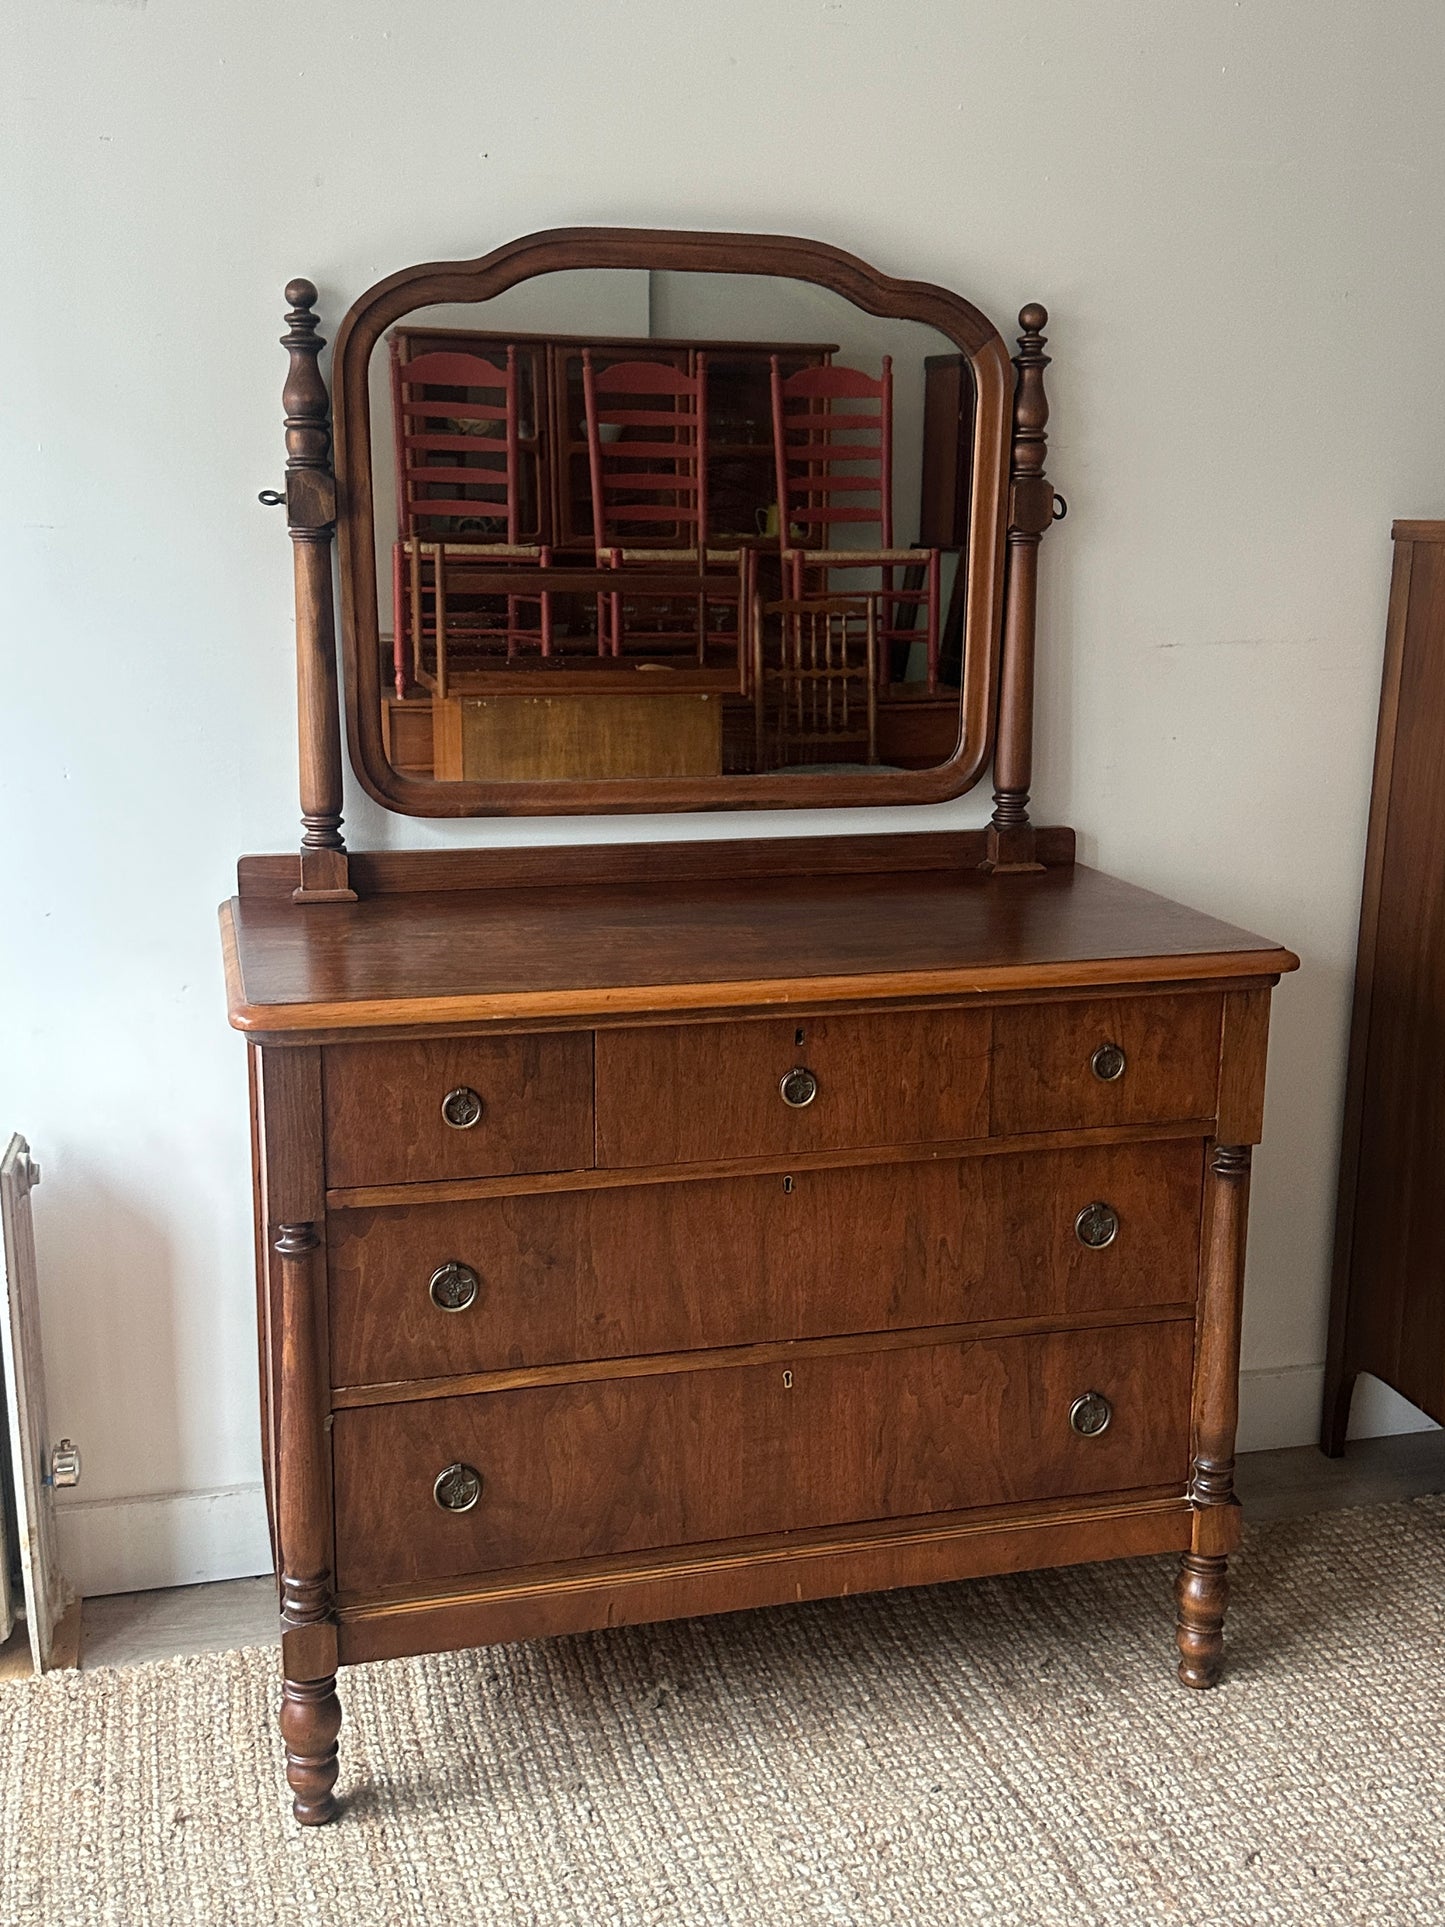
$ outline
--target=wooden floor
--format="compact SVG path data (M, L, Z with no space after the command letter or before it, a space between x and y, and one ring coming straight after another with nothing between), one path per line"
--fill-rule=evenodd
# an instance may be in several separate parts
M84 1602L81 1634L81 1663L84 1668L129 1665L166 1657L207 1653L276 1642L277 1622L274 1580L262 1577L173 1589L98 1597ZM1261 1522L1445 1491L1445 1430L1353 1442L1342 1460L1328 1460L1313 1446L1243 1455L1237 1473L1237 1488L1251 1522ZM29 1672L23 1626L0 1653L0 1678Z

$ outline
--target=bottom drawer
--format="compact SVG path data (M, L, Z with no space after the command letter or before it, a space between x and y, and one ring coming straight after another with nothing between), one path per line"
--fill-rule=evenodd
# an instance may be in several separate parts
M1185 1482L1187 1469L1193 1326L1182 1320L1133 1327L798 1357L791 1362L672 1372L339 1411L333 1425L338 1585L351 1593L542 1563L988 1505ZM480 1474L481 1491L466 1511L444 1510L433 1492L440 1473L457 1463ZM1103 1393L1113 1411L1105 1429L1085 1437L1070 1424L1073 1403L1087 1392Z

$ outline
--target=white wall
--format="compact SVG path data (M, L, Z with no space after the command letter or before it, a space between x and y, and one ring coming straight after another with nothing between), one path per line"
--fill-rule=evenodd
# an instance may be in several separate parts
M795 231L836 241L891 271L957 285L1004 324L1026 297L1052 308L1053 473L1073 510L1045 547L1038 815L1079 825L1085 858L1288 941L1305 965L1278 993L1267 1142L1257 1165L1246 1345L1248 1443L1310 1438L1323 1351L1332 1179L1392 517L1442 515L1445 127L1437 110L1445 14L1434 2L1041 0L737 0L722 9L668 0L530 2L38 0L7 12L0 569L3 594L4 1026L0 1116L28 1130L46 1175L36 1199L54 1426L82 1442L88 1470L66 1538L77 1578L91 1588L249 1570L261 1560L243 1049L225 1027L214 914L239 852L295 844L289 544L254 494L280 477L281 286L298 272L317 279L329 322L370 282L408 261L473 253L534 227L588 221ZM508 840L934 826L978 819L980 802L866 818L508 823L473 833ZM352 794L353 841L441 841L467 832L392 822Z

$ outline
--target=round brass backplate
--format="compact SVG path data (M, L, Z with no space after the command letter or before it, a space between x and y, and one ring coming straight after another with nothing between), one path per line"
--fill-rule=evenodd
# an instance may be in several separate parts
M815 1099L818 1089L816 1077L809 1069L797 1067L790 1071L781 1079L779 1088L784 1102L793 1108L804 1108Z
M439 1310L453 1313L467 1310L477 1299L480 1281L478 1274L473 1268L458 1260L449 1260L434 1270L429 1283L429 1296Z
M1074 1225L1075 1233L1080 1243L1091 1249L1100 1249L1112 1243L1118 1232L1119 1220L1113 1208L1105 1202L1094 1201L1084 1207L1077 1215Z
M1112 1407L1110 1401L1101 1393L1090 1391L1075 1400L1070 1410L1070 1425L1075 1432L1086 1437L1097 1436L1106 1430L1112 1418Z
M445 1468L436 1478L433 1489L435 1502L441 1509L458 1513L468 1511L476 1505L481 1495L483 1484L482 1476L474 1467L462 1462L456 1462Z
M473 1128L480 1119L483 1111L482 1100L477 1092L469 1087L459 1087L449 1092L442 1101L441 1112L444 1120L449 1127L460 1130Z
M1098 1046L1091 1055L1090 1064L1093 1074L1099 1081L1108 1082L1117 1081L1125 1072L1127 1061L1125 1053L1117 1043L1107 1042Z

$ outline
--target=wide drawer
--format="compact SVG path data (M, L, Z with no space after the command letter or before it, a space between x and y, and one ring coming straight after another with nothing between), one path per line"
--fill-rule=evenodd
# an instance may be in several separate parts
M592 1037L590 1032L492 1038L457 1037L424 1042L327 1046L322 1054L327 1184L344 1187L585 1168L592 1164Z
M1001 1008L995 1012L991 1112L993 1133L1000 1135L1068 1129L1211 1119L1216 1111L1222 1008L1220 996L1187 994L1050 1002Z
M603 1167L700 1162L793 1152L966 1139L987 1134L990 1017L987 1013L941 1011L691 1025L599 1032L596 1045L597 1157Z
M1102 1331L919 1345L770 1364L685 1371L339 1411L334 1424L337 1579L346 1592L449 1579L464 1574L838 1524L1186 1481L1193 1324L1182 1321ZM1086 1437L1071 1425L1071 1408L1087 1393L1103 1394L1113 1414L1104 1430ZM463 1468L440 1488L471 1507L450 1512L437 1501L438 1480L452 1467Z
M332 1213L328 1230L332 1382L350 1387L459 1373L984 1320L1103 1311L1193 1301L1203 1156L1198 1140L777 1174Z

